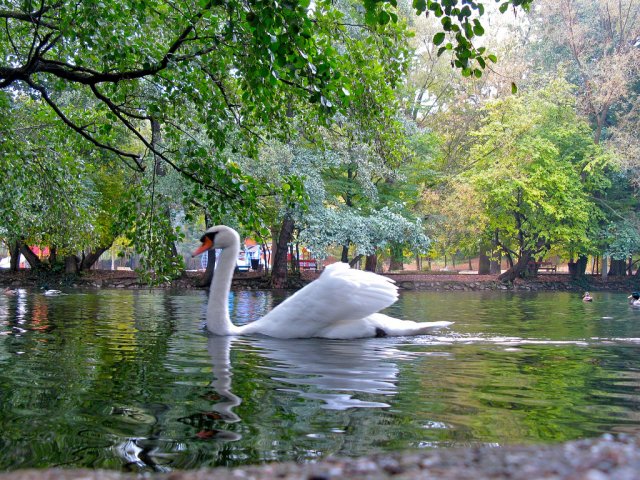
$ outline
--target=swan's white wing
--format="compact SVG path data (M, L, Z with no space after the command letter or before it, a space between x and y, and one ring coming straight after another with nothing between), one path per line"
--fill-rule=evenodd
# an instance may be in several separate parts
M320 277L287 299L261 319L242 328L242 333L259 333L281 338L296 338L318 336L321 331L334 324L362 319L394 303L398 296L397 288L392 280L374 273L352 269L345 263L335 263L325 268Z

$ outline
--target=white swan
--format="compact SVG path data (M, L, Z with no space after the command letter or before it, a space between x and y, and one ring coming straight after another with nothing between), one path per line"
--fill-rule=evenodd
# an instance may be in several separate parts
M194 256L212 248L221 249L210 289L206 316L207 328L213 334L228 335L261 334L278 338L309 338L314 337L344 339L384 336L397 336L427 334L452 324L448 321L430 322L419 322L400 320L377 312L395 302L398 296L397 288L391 280L373 273L352 269L347 264L337 263L326 267L320 277L287 299L259 320L242 326L236 326L230 320L228 306L228 296L240 246L239 234L231 228L220 225L208 229L201 239L203 245L194 252Z

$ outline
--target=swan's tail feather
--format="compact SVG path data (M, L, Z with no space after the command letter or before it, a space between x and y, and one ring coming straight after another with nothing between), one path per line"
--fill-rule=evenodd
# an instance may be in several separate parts
M376 328L380 328L385 331L386 335L391 336L420 335L431 334L443 328L447 328L455 322L447 321L425 322L418 322L407 320L403 320L395 318L382 314L377 314L369 317Z

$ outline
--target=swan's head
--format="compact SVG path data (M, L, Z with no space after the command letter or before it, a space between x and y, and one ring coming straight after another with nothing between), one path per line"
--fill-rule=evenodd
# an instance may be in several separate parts
M240 242L240 238L237 232L232 228L222 225L218 225L208 229L201 238L202 245L192 253L193 257L213 248L216 249L224 249L231 246L239 246Z

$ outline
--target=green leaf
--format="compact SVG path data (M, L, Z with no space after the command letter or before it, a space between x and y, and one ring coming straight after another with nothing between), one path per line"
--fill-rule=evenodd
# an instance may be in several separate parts
M419 13L420 13L424 12L427 8L426 0L413 0L413 6L415 10Z
M466 21L463 25L464 30L467 38L472 38L474 35L474 30L471 25L467 22Z
M505 13L509 6L509 4L510 3L506 2L502 4L501 4L499 8L500 13Z
M516 94L518 92L518 88L514 81L513 83L512 81L511 86L511 92L512 94Z
M436 45L441 45L445 38L445 33L443 32L439 32L435 34L433 38L433 44Z
M385 11L381 10L378 15L378 22L380 25L384 25L388 24L391 19L390 15Z

